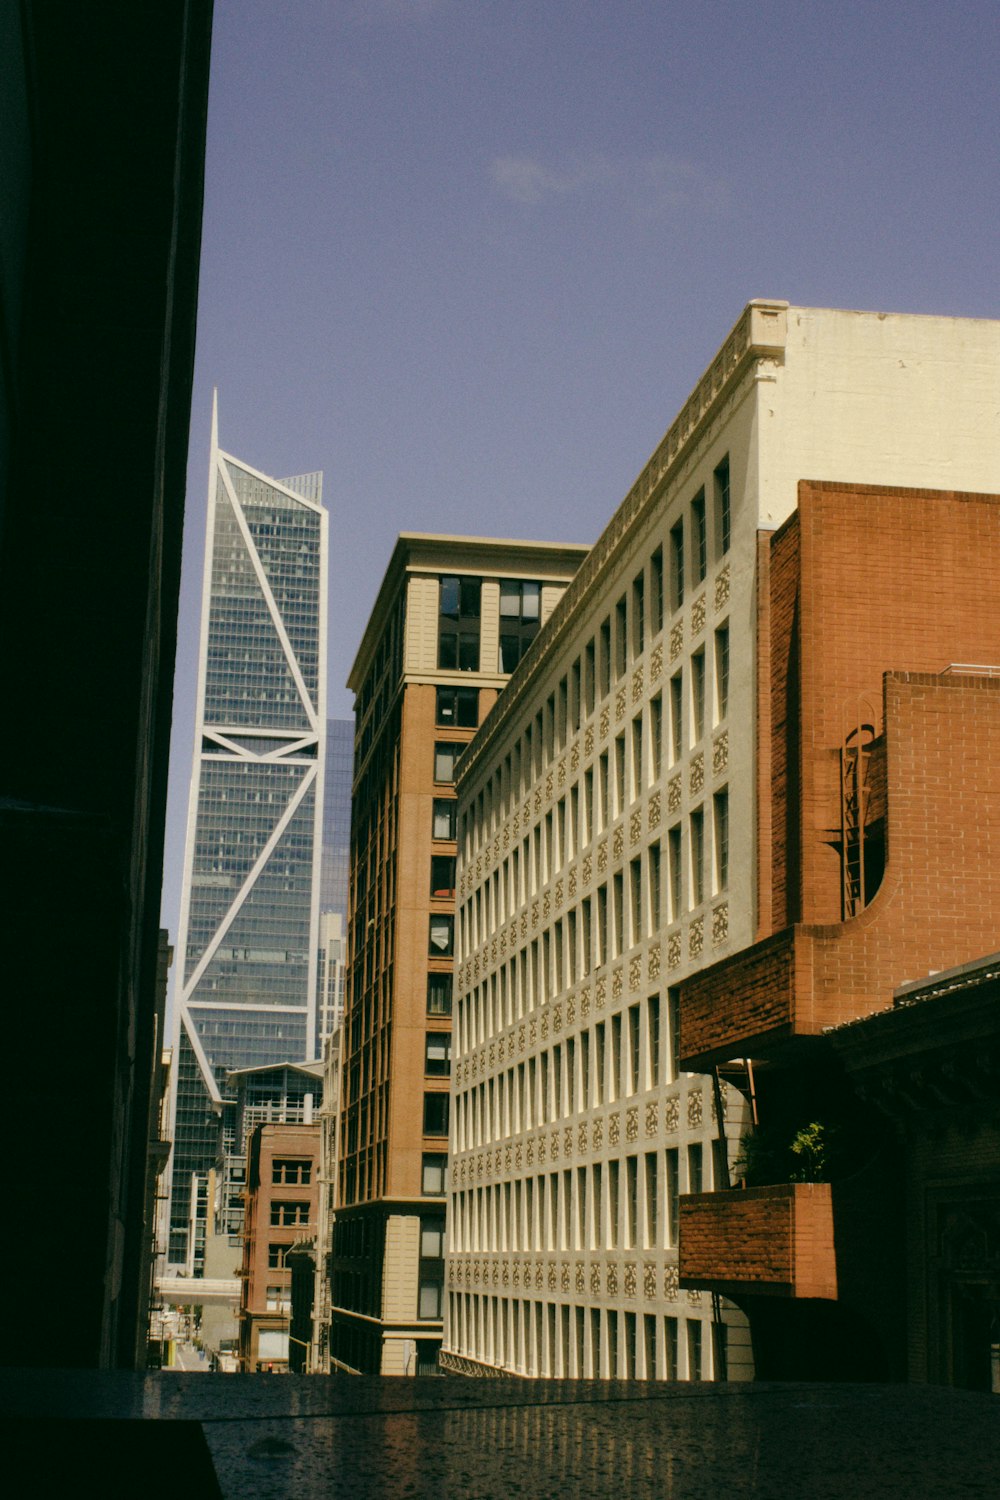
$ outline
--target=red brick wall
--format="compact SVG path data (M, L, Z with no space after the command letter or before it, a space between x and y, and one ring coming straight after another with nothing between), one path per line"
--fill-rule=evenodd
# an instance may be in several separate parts
M831 1189L828 1184L783 1184L778 1186L682 1197L680 1207L680 1273L683 1285L721 1290L744 1288L751 1283L756 1294L830 1298L837 1296Z
M1000 613L995 604L1000 567L1000 497L806 482L800 483L797 528L782 528L772 541L770 602L774 803L797 791L802 869L796 870L795 836L774 805L772 823L786 837L790 889L785 907L774 897L774 921L837 922L841 915L840 857L829 845L830 832L839 830L839 748L860 714L881 729L882 679L885 672L939 672L951 662L1000 664ZM789 786L781 756L799 757L799 789ZM785 706L780 702L786 659L795 660L797 635L797 678L786 677ZM791 572L798 561L797 601L790 600ZM793 610L798 610L790 643L788 637Z

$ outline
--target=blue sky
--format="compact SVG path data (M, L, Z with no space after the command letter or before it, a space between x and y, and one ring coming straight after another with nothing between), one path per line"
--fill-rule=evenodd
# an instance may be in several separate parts
M1000 30L995 3L815 3L637 0L216 0L200 304L163 917L175 938L190 763L211 393L219 387L221 446L275 476L323 468L331 526L330 713L351 713L345 680L397 532L435 530L592 542L750 297L775 296L800 304L996 317Z

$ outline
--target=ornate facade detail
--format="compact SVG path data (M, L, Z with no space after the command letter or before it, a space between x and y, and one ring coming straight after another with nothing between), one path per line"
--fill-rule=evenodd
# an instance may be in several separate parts
M578 1141L578 1152L582 1155L587 1152L588 1140L588 1128L586 1122L580 1122L578 1126L578 1131L577 1135Z
M589 853L584 856L582 871L582 878L584 885L590 884L592 876L592 860Z
M667 802L668 812L673 813L679 810L681 804L682 790L681 775L678 771L667 783Z
M692 633L696 635L704 629L706 621L706 599L703 592L692 604L691 617Z
M570 772L576 772L579 766L580 755L579 745L577 741L572 747L570 754Z
M690 923L688 938L688 945L689 957L693 959L698 957L702 954L704 947L704 917L698 916Z
M634 1143L639 1137L638 1106L630 1106L626 1112L626 1117L625 1134L627 1143Z
M640 987L642 980L642 960L641 955L633 955L629 961L629 986L630 990L635 990Z
M728 562L718 576L715 583L714 600L714 606L717 611L723 609L730 599L730 568Z
M537 1150L538 1164L544 1167L547 1157L547 1144L544 1136L540 1136L537 1142Z
M616 1146L620 1144L620 1116L616 1113L609 1116L608 1121L608 1135L609 1145Z
M601 710L599 718L599 732L602 739L606 738L609 732L610 726L610 708L606 704Z
M703 752L699 752L691 759L689 774L689 788L692 796L697 795L701 790L704 784L705 774L705 761Z
M623 687L616 692L615 707L615 713L616 721L622 720L625 716L627 704L627 696L626 689Z
M533 809L536 816L541 812L542 804L542 791L540 787L536 787L533 799Z
M596 1117L592 1123L592 1149L600 1152L603 1148L603 1117Z
M681 964L682 951L681 940L679 933L675 932L668 936L666 953L667 967L672 970Z
M569 1293L570 1289L570 1271L569 1264L564 1262L560 1268L560 1288L563 1293Z
M679 1293L679 1273L676 1266L668 1266L664 1269L663 1282L663 1294L665 1299L669 1301L676 1301Z
M703 1123L704 1109L703 1093L699 1089L688 1092L687 1101L687 1118L688 1126L693 1129L699 1127Z
M712 940L714 945L718 945L726 941L728 934L728 924L729 920L728 903L723 903L714 909L712 920Z
M567 883L568 898L572 899L576 894L577 890L577 870L575 866L569 871Z
M552 1029L555 1034L559 1034L562 1029L562 1009L561 1002L556 1002L553 1008L552 1019Z
M607 1294L610 1296L618 1296L618 1270L616 1265L612 1263L607 1266L606 1271L606 1280Z
M597 868L599 873L603 873L606 870L608 861L608 848L606 842L602 842L598 847L597 856Z
M645 1108L645 1132L648 1137L655 1137L658 1131L658 1100L648 1101Z
M654 1264L650 1262L645 1262L643 1268L643 1294L645 1299L650 1301L656 1299L656 1269Z
M579 1294L585 1294L586 1286L583 1262L576 1262L574 1279L575 1291Z
M566 777L566 760L563 756L559 762L557 768L557 785L560 789L565 785Z
M551 913L551 898L550 894L547 890L543 893L542 904L542 917L543 923L548 921Z
M728 766L729 752L729 739L728 730L723 730L713 739L712 752L712 776L718 776L725 772Z
M595 1001L598 1008L602 1008L606 1000L606 979L602 976L597 979L595 986Z
M671 663L676 660L681 653L683 646L683 623L679 620L671 629L669 639L669 654Z
M548 1274L547 1281L548 1289L553 1292L557 1290L557 1269L555 1263L550 1262L548 1265Z
M528 1025L528 1041L529 1047L534 1047L537 1039L537 1026L535 1018L530 1018Z
M549 1017L547 1012L543 1012L540 1023L540 1034L543 1041L548 1038L549 1030Z
M622 824L614 829L612 844L612 853L615 860L621 859L624 851L624 830Z
M571 1126L565 1126L564 1131L563 1150L566 1157L572 1156L572 1146L573 1134Z
M515 1172L519 1172L522 1167L522 1146L520 1141L515 1143L515 1155L514 1166Z
M621 968L617 968L612 975L612 982L611 993L613 1001L621 998L624 990L623 972Z
M538 1262L536 1266L535 1275L535 1286L536 1290L542 1290L544 1285L543 1274L543 1262Z
M601 1276L600 1267L597 1263L593 1263L590 1268L590 1290L592 1295L597 1296L601 1296Z
M545 780L545 800L550 803L552 799L554 787L552 770L547 772Z
M654 980L659 976L661 967L661 952L659 944L655 944L650 947L648 954L647 967L648 980Z
M568 1027L573 1025L575 1021L576 1011L575 997L572 994L567 997L566 1004L566 1023Z
M661 796L660 789L656 788L650 795L647 807L647 820L650 831L659 826L661 815Z
M654 647L650 656L650 677L652 681L656 680L662 675L663 661L663 647L662 642L658 642Z
M630 843L634 844L638 842L642 835L642 814L641 809L636 809L630 814L629 831Z
M591 1001L591 996L588 988L584 988L581 992L580 999L581 1017L586 1018L590 1015Z
M558 1160L560 1153L560 1134L557 1128L551 1133L550 1152L550 1156L553 1161Z
M644 689L644 677L643 668L640 663L635 669L633 673L631 685L631 695L633 704L637 703L641 700Z
M689 1304L696 1307L701 1305L702 1301L702 1294L700 1290L694 1289L690 1289L687 1294Z
M534 1139L529 1137L525 1144L525 1153L526 1165L529 1167L533 1166L534 1162L535 1144Z
M637 1271L636 1264L632 1262L626 1262L624 1269L624 1293L627 1298L634 1298L637 1290Z

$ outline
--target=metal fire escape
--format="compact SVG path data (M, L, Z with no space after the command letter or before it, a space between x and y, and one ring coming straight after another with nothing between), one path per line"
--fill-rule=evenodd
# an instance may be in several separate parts
M859 913L867 904L865 864L865 837L870 794L869 771L873 745L876 735L874 723L863 718L865 709L875 718L869 703L862 701L858 703L858 721L846 737L840 751L841 793L842 908L844 920Z

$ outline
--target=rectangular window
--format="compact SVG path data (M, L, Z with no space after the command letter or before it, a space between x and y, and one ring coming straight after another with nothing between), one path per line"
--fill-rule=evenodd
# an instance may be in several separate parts
M420 1220L420 1258L425 1259L440 1259L444 1257L445 1249L445 1220L444 1216L422 1216Z
M432 837L436 840L443 840L454 841L456 837L456 818L457 802L452 799L434 798L433 803L432 828Z
M644 573L640 572L633 581L631 602L632 608L632 647L633 659L641 655L645 646L645 606Z
M438 652L438 668L444 670L479 671L481 579L448 575L440 578Z
M624 595L615 606L615 676L616 680L620 679L625 673L627 665L627 607L626 599Z
M679 1228L679 1199L680 1195L679 1174L679 1148L668 1148L665 1153L665 1175L667 1218L667 1247L674 1247L678 1244Z
M436 690L436 724L441 725L476 728L479 721L479 689L449 686L439 686Z
M610 693L611 673L611 621L608 617L600 626L599 635L600 648L599 657L599 695L602 699Z
M454 916L450 914L432 914L429 919L429 954L433 957L441 957L454 955Z
M629 872L630 906L630 931L628 935L628 942L633 945L641 941L643 934L642 909L642 880L641 857L630 861Z
M701 904L705 898L704 875L704 811L700 807L690 814L691 899L690 904L692 908Z
M293 1247L286 1244L278 1244L270 1243L268 1247L268 1268L273 1269L285 1269L288 1251Z
M312 1162L308 1160L296 1159L274 1159L272 1163L272 1183L309 1185L311 1181Z
M272 1226L295 1226L309 1224L310 1204L306 1201L272 1201L270 1207L270 1222Z
M622 812L625 805L625 776L626 762L625 739L624 735L620 735L615 738L614 747L615 781L615 803L613 815L617 818Z
M719 556L725 555L730 550L731 536L730 462L728 454L714 470L715 523L717 552Z
M641 1033L640 1028L641 1014L640 1003L629 1006L628 1015L629 1036L628 1043L628 1095L634 1095L640 1089Z
M439 783L450 784L454 782L457 765L466 745L456 742L436 742L434 748L434 780Z
M728 886L729 848L729 801L727 789L723 789L713 795L714 856L715 874L715 888L717 892L724 892Z
M667 1082L675 1082L679 1074L679 993L676 987L671 987L668 992L667 1005L668 1052L667 1069Z
M266 1287L266 1311L271 1312L291 1312L291 1290L290 1286L275 1285Z
M679 520L671 529L669 535L670 557L670 602L671 612L675 612L683 605L685 594L685 570L683 520Z
M646 1152L644 1159L645 1223L645 1248L655 1248L659 1243L657 1176L658 1168L656 1152Z
M637 1242L638 1210L638 1157L634 1155L626 1156L625 1248L630 1249L635 1247Z
M671 765L679 760L683 753L683 671L678 671L671 679L669 684L670 698L670 731Z
M584 660L584 676L585 711L588 716L593 713L596 705L596 655L595 642L592 638L585 647Z
M422 1320L440 1320L443 1316L443 1301L444 1289L442 1281L422 1276L419 1283L418 1306L418 1318Z
M702 1377L702 1328L700 1322L690 1319L686 1323L687 1338L688 1368L688 1380L693 1381L700 1381Z
M660 997L654 995L647 1000L648 1087L656 1089L659 1085L661 1072L660 1063Z
M650 754L647 780L650 786L654 786L660 775L663 749L662 731L663 719L662 695L658 695L649 702L650 730Z
M648 888L649 906L648 925L650 935L654 935L659 931L661 923L661 867L660 845L654 842L648 848Z
M715 694L717 722L722 721L728 713L730 644L728 623L717 628L715 632Z
M424 1111L423 1132L425 1136L447 1136L449 1126L449 1095L444 1092L424 1093Z
M695 497L691 505L692 537L692 557L693 580L696 586L704 581L707 573L708 559L708 547L705 493L702 488Z
M608 752L603 752L600 757L598 764L598 789L600 798L599 825L601 830L606 829L613 820L613 810L610 803L609 762Z
M619 871L614 874L612 880L612 894L613 910L612 914L613 930L611 935L612 947L612 957L616 958L621 955L624 943L624 880L623 873Z
M703 1146L701 1142L688 1144L687 1151L688 1179L688 1192L692 1194L702 1193L703 1187Z
M662 548L657 548L652 555L650 566L650 609L652 634L656 635L662 630L664 621L664 577Z
M425 1044L425 1074L429 1076L448 1076L451 1071L451 1034L433 1032L426 1035Z
M448 1159L446 1154L424 1153L422 1157L422 1193L427 1196L444 1196L447 1191L447 1163Z
M669 920L673 922L678 921L682 911L682 842L680 825L676 825L668 831L668 867L670 910Z
M706 667L704 650L700 650L692 655L691 660L692 720L692 740L694 744L703 737L705 730L705 701Z
M427 1013L433 1015L451 1015L452 1011L453 983L453 977L451 973L436 973L432 972L427 975Z
M672 1315L664 1318L664 1347L665 1361L664 1378L669 1381L676 1381L678 1377L678 1319Z
M640 795L643 788L643 725L641 715L634 717L632 724L631 747L631 783L630 792L632 801L636 800Z
M620 1163L616 1160L612 1160L607 1164L608 1168L608 1246L612 1249L618 1248L619 1237L620 1193L619 1189L620 1179Z
M430 894L433 899L447 899L454 900L456 876L456 857L452 855L433 855L431 859Z
M511 673L526 653L540 626L541 620L541 585L536 582L501 579L500 584L500 637L499 672Z

